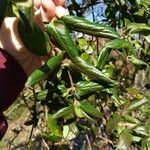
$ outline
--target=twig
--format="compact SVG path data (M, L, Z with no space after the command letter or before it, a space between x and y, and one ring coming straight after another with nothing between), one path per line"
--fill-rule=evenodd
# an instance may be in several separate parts
M93 22L95 22L95 17L93 4L95 3L92 3L92 0L91 1L92 14Z
M72 90L73 88L74 90L74 85L72 77L70 73L70 71L67 71L69 78Z
M92 148L88 135L86 133L86 139L89 146L89 150L92 150Z
M101 139L110 144L113 145L113 142L110 140L101 136L100 137Z
M29 146L33 133L34 129L34 125L33 123L32 127L29 138L28 143Z
M97 55L99 55L99 40L97 36L96 38L96 47Z

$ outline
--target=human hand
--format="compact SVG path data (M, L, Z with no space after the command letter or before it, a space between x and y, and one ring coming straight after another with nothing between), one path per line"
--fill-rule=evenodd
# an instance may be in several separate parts
M4 49L6 51L14 57L22 67L28 76L29 75L35 70L35 69L40 67L46 62L49 57L48 55L46 56L38 56L32 53L26 49L21 40L19 36L18 29L17 31L18 18L12 17L6 17L4 20L3 24L0 31L0 48ZM59 18L65 15L69 14L68 10L63 7L65 0L34 0L35 11L35 15L34 18L36 23L42 28L43 28L43 21L49 21L55 16Z

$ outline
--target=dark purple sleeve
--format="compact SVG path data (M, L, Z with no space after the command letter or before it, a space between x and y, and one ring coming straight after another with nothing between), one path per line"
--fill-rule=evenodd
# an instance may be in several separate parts
M2 114L0 114L0 142L1 140L5 134L8 128L8 124L6 119L4 115Z
M0 50L0 136L4 135L3 134L2 129L1 131L2 126L4 130L4 121L7 126L7 123L2 114L3 112L4 111L9 108L9 107L16 99L23 88L27 78L26 74L22 68L14 58L9 54L5 51L1 49ZM2 138L1 136L0 139Z
M23 69L22 68L14 58L9 54L5 51L1 49L0 50L0 110L1 112L6 110L16 99L23 88L26 81L27 77Z

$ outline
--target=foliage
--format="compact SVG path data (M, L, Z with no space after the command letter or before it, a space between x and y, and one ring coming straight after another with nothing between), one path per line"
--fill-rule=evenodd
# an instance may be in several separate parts
M36 70L31 75L28 80L26 86L33 90L33 94L25 97L35 102L42 110L45 130L41 133L42 138L49 141L57 142L63 140L68 143L75 142L82 142L82 135L86 140L87 144L86 148L92 147L96 144L98 149L106 149L104 148L123 150L135 148L140 149L150 149L150 110L150 96L149 92L150 82L150 48L149 46L150 42L149 9L150 1L135 0L131 1L117 0L104 0L103 4L108 4L105 13L106 21L110 26L98 23L94 23L72 16L65 17L60 20L54 21L45 24L45 29L50 39L55 41L55 52L56 56L50 58L47 64ZM25 18L26 23L21 15L20 17L25 27L30 26L33 31L32 20L32 16L28 17L26 13L21 9L15 5ZM81 9L76 1L73 1L69 8L77 11L78 17L83 15L76 10ZM99 50L99 44L98 37L105 38L105 45ZM81 37L73 36L74 32L71 30L75 30L83 33ZM91 5L87 4L87 8L95 4L99 1L94 1ZM94 37L91 39L84 33L89 34ZM40 117L37 106L37 118ZM77 144L79 150L83 145ZM18 2L12 1L11 5L16 4ZM33 43L31 50L35 48ZM15 8L14 13L17 13ZM90 138L90 143L88 142Z

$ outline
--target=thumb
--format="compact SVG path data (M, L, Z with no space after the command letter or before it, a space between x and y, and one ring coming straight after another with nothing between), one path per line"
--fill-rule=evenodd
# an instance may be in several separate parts
M63 17L61 16L69 15L69 13L68 9L65 8L61 6L56 6L55 10L56 12L56 16L59 18Z

